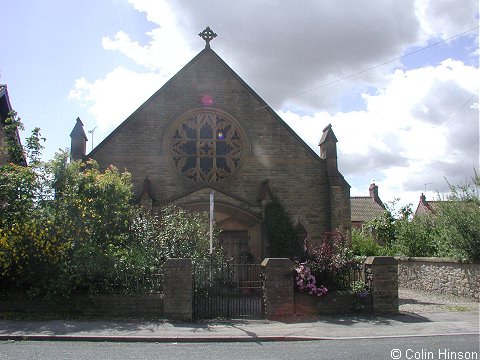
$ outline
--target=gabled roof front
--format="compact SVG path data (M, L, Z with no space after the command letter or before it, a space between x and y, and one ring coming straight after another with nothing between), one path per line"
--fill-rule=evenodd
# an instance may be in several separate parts
M282 126L315 158L320 159L319 155L306 144L303 139L300 138L296 132L291 129L288 125L244 80L232 69L225 62L218 54L209 47L206 47L201 51L158 90L136 110L123 122L87 155L89 157L94 157L96 152L106 143L137 114L150 104L156 98L167 92L176 79L181 76L181 74L187 71L204 57L209 56L215 60L229 72L233 75L232 76L244 86L250 95L254 97L260 104L258 111L268 111L279 123Z

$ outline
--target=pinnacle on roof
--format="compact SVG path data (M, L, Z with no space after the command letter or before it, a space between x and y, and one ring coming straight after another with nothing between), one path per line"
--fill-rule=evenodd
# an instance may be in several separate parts
M332 125L330 124L328 124L323 130L322 136L320 140L319 145L320 145L327 141L328 140L326 139L331 140L336 143L338 141L332 129Z
M77 117L75 126L74 127L70 135L70 137L75 137L84 138L86 142L87 141L88 141L87 137L84 131L84 126L82 122L79 117Z

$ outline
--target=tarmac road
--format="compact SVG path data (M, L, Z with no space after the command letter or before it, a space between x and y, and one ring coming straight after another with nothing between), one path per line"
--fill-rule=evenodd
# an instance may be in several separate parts
M223 360L244 359L293 359L297 360L310 359L440 359L480 359L479 339L477 335L449 335L444 336L410 337L372 339L322 340L300 342L263 342L233 343L108 343L82 342L49 342L13 341L0 343L0 359L52 359L158 359L187 359L191 360L200 359L219 359Z

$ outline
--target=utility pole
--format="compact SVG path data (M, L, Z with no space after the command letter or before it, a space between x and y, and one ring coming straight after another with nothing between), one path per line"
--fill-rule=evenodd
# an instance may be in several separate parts
M214 196L215 192L213 189L210 193L209 204L210 202L209 220L210 226L209 233L210 237L209 241L210 245L210 256L213 252L213 225L215 220L214 217Z

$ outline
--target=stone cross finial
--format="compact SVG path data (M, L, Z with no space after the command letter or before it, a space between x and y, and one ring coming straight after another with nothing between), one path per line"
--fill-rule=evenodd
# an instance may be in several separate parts
M204 39L206 43L205 48L210 48L210 41L216 37L218 35L212 31L208 25L203 31L198 34L203 39Z

